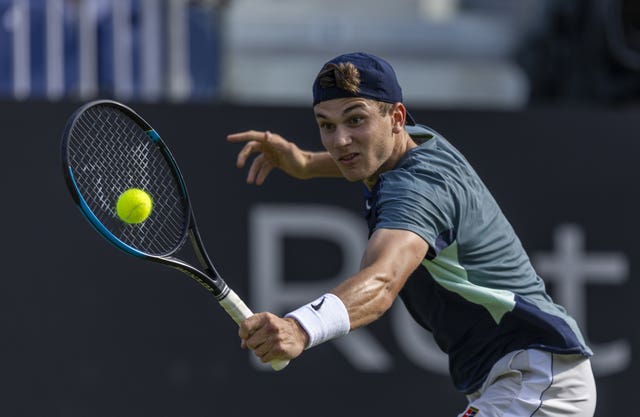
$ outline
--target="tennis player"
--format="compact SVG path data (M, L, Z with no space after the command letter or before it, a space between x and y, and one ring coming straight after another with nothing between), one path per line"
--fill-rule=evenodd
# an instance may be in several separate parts
M562 307L552 302L515 232L483 182L461 153L436 131L416 123L404 107L401 88L389 63L369 53L352 53L336 57L324 65L313 83L313 110L326 152L308 152L275 133L250 131L228 135L228 141L245 144L238 155L237 166L244 167L252 153L257 153L248 171L248 183L262 184L273 168L300 179L336 176L363 182L365 206L370 235L359 271L332 290L281 317L265 311L242 321L239 332L242 347L250 349L265 363L275 359L293 359L312 347L366 325L383 315L399 295L416 322L431 332L440 348L448 354L453 384L468 398L468 405L458 416L593 416L596 403L596 389L589 358L592 354L575 322Z

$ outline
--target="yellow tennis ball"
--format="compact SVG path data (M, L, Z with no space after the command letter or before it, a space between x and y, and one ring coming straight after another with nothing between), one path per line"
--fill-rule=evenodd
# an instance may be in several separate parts
M126 223L131 224L137 224L143 222L148 218L152 211L153 205L153 201L150 195L142 189L136 188L131 188L122 193L119 197L116 206L116 211L119 218Z

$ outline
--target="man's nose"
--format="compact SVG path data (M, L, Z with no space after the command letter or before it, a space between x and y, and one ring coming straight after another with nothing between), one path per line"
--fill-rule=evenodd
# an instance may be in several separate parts
M352 139L349 130L343 127L338 126L340 127L336 127L336 129L334 133L334 144L339 147L341 146L345 146L351 143Z

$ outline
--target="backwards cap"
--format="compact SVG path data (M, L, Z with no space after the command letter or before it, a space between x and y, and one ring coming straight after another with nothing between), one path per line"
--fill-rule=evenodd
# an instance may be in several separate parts
M326 88L321 86L318 79L315 80L313 86L313 104L314 106L320 102L339 98L360 97L388 103L392 103L403 102L402 90L399 84L394 70L390 64L381 58L371 54L360 52L355 52L341 55L329 61L323 65L323 69L328 64L352 63L358 70L360 77L359 89L357 93L353 93L345 90L336 85L331 86ZM415 121L411 115L407 112L406 118L407 118L406 124L411 125L415 125Z

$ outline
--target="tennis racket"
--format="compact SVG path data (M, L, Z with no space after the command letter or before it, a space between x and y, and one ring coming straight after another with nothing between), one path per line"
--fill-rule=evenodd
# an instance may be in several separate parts
M171 266L187 274L215 296L219 303L237 324L254 314L234 291L227 285L216 270L205 249L195 221L185 182L169 149L154 129L130 108L112 100L98 100L86 104L78 109L68 120L62 138L62 160L65 180L74 201L88 221L99 234L122 251L138 258ZM153 208L148 218L140 224L125 223L116 215L116 203L121 193L130 188L138 188L147 192L153 199ZM288 365L289 361L275 360L270 363L273 369L279 370Z

